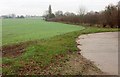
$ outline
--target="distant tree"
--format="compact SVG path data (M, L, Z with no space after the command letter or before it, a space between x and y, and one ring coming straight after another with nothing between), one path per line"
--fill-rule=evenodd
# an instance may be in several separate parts
M56 16L52 13L52 9L50 4L49 6L48 12L49 14L48 15L48 19L53 18Z
M89 23L91 25L97 24L99 20L98 15L100 14L97 12L90 11L92 12L89 12L85 15L84 15L82 20L81 21L85 23Z
M118 26L120 29L120 1L119 1L117 6L118 8Z
M66 12L65 11L64 16L70 16L70 12Z
M20 16L18 17L20 18L26 18L22 15Z
M49 5L49 9L48 10L50 16L52 13L51 5Z
M64 14L61 12L63 11L59 11L55 12L55 14L56 18L52 19L51 22L52 20L57 22L61 21L66 23L70 23L74 24L72 23L79 24L87 24L87 25L89 24L91 26L96 25L94 26L105 27L109 27L113 28L114 27L119 27L120 29L120 1L119 1L117 6L115 5L108 5L105 9L105 10L98 12L90 11L92 12L86 12L86 9L84 7L80 7L77 15L73 13L69 12L65 12ZM52 6L48 7L51 8L51 7ZM63 15L62 17L62 13Z
M105 10L105 18L108 25L112 28L117 25L118 12L116 6L112 5L108 5Z
M65 11L64 16L75 16L76 14L70 12L66 12Z
M49 13L48 14L48 10L46 10L43 15L42 18L43 16L43 20L47 21Z
M56 17L55 16L52 12L51 5L49 5L49 7L47 11L46 10L43 16L42 16L44 20L48 21L49 20L52 18Z
M79 6L78 15L82 16L85 15L86 11L86 8L82 6L80 8Z
M76 14L71 12L70 15L71 16L76 16Z
M17 16L14 14L9 14L9 18L15 18Z
M107 22L105 18L105 13L106 12L103 11L99 12L99 17L98 15L99 20L98 24L102 25L102 27L106 27L107 26Z
M118 3L118 7L120 8L120 0Z
M0 17L5 18L9 18L9 16L7 15L3 15Z
M61 11L56 11L55 14L56 17L63 16L63 12Z
M19 16L18 14L16 18L19 18Z

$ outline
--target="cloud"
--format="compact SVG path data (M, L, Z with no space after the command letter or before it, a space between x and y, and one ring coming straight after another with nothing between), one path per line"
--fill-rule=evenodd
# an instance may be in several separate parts
M87 8L88 11L92 10L94 11L98 11L104 9L104 7L111 3L116 4L118 4L116 3L120 0L1 0L0 5L0 14L7 14L11 13L20 14L28 14L32 15L30 14L42 15L44 11L48 9L49 4L53 5L52 6L53 12L58 11L56 10L61 10L65 12L65 11L76 12L78 11L79 6L83 6Z

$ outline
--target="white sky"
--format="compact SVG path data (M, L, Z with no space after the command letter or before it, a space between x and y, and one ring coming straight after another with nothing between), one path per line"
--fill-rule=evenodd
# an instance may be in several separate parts
M84 6L87 10L87 11L91 11L91 10L95 11L99 11L104 9L106 5L107 6L109 4L118 4L116 3L120 0L0 0L0 15L9 14L13 13L19 15L27 15L25 14L32 15L43 15L44 11L48 9L49 4L53 5L52 6L52 9L53 13L58 10L62 10L64 12L68 11L71 12L77 13L78 9L80 6Z

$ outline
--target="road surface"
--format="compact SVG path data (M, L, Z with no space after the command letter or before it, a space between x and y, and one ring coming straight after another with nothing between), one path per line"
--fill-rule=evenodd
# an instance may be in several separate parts
M88 59L94 62L97 66L99 68L104 72L109 75L118 75L118 32L106 32L104 33L96 33L92 34L84 35L79 36L77 40L78 46L78 48L82 51L80 51L83 56Z

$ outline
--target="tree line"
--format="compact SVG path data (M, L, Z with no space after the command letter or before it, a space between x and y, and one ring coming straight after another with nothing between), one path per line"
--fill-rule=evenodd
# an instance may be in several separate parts
M78 14L73 13L71 12L67 12L63 13L62 11L58 11L53 14L52 12L51 5L49 5L49 7L48 12L47 10L44 16L43 14L44 19L47 21L63 22L67 23L78 24L86 24L91 26L96 25L100 27L109 27L113 28L114 27L119 27L120 29L120 3L119 1L117 5L113 5L111 4L105 7L105 9L103 11L95 12L94 11L86 12L86 9L82 7L83 8L79 8Z

